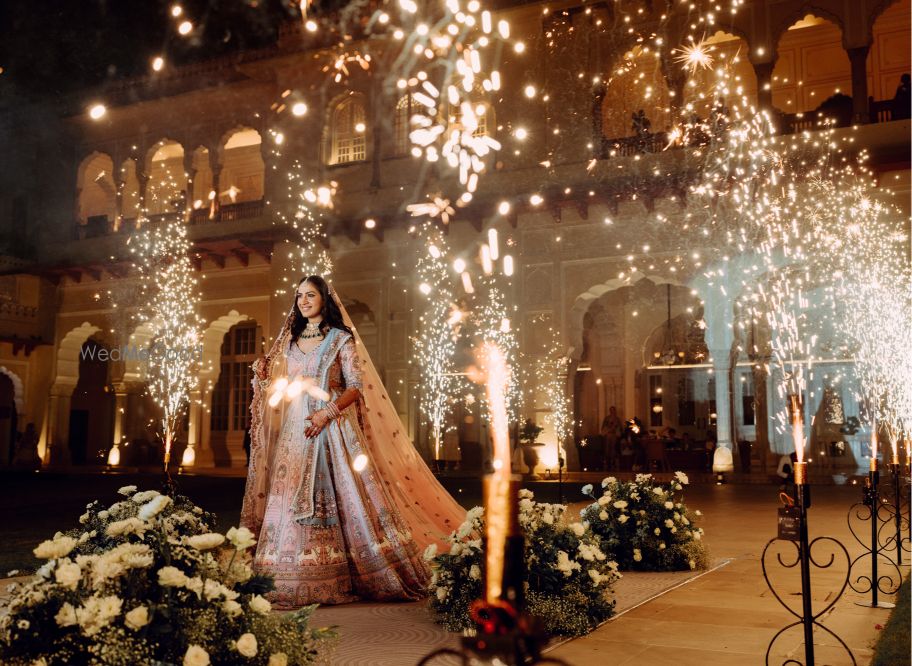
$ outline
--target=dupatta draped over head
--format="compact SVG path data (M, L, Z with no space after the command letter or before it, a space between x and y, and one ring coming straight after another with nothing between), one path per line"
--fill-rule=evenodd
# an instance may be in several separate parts
M367 466L362 473L373 472L379 480L390 505L396 508L415 542L422 549L433 543L443 548L443 539L465 519L465 511L439 483L412 444L357 331L335 291L330 287L330 294L342 313L344 323L352 330L362 377L361 393L356 403L344 411L355 409L364 440L347 444L350 465L360 453L366 456ZM291 417L290 410L301 407L305 402L276 397L293 378L287 376L287 355L291 341L291 330L294 314L294 304L265 359L258 359L254 365L250 459L240 521L241 525L259 535L273 478L276 445L285 419ZM305 473L291 510L295 519L305 519L313 513L312 473ZM327 377L302 378L306 387L322 406L328 396ZM349 336L344 331L330 331L323 352L330 361ZM264 369L267 377L262 382L256 374Z

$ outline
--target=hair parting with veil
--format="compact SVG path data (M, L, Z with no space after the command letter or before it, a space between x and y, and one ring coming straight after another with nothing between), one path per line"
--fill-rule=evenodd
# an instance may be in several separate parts
M367 456L368 466L362 473L376 475L392 506L398 510L417 545L422 548L434 543L442 546L444 538L464 520L465 511L439 483L414 447L357 331L335 291L321 276L309 276L298 283L309 282L319 289L324 299L322 329L339 328L343 335L353 337L362 376L362 387L357 402L343 412L343 417L356 419L363 437L359 449ZM267 355L254 363L253 396L251 407L251 444L250 459L240 523L259 536L271 484L277 471L273 467L277 443L289 410L302 408L303 401L275 399L276 383L283 378L288 381L286 357L290 346L306 325L306 320L297 309L296 297ZM312 382L318 392L327 388L319 385L319 378L300 378Z

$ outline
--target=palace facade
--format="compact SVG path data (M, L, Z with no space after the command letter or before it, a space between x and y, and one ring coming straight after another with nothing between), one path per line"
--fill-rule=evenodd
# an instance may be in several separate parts
M275 49L169 70L109 87L100 93L108 112L96 121L80 110L61 120L7 107L0 130L14 157L0 178L0 214L7 230L0 305L0 466L13 464L16 435L34 423L43 466L104 465L115 442L124 466L152 465L160 454L155 438L156 409L145 393L143 363L120 352L149 345L150 331L129 325L138 294L128 244L142 210L150 223L181 218L193 243L206 323L201 352L206 366L178 447L194 446L196 467L244 470L251 363L268 345L291 305L289 231L276 217L289 211L290 172L306 185L336 183L335 208L326 214L333 278L416 445L429 458L428 435L417 410L421 385L410 360L420 304L413 270L422 245L409 231L416 184L446 192L446 179L409 155L408 122L414 100L358 67L340 84L320 70L322 45L297 24L283 28ZM499 70L516 97L479 90L480 130L504 145L489 161L475 198L446 227L453 254L473 261L479 236L496 227L517 260L511 295L518 307L514 323L528 359L540 354L548 323L558 329L571 362L566 379L574 407L575 443L567 446L570 467L596 467L600 426L612 405L623 418L637 417L651 430L673 429L697 450L708 437L735 454L735 463L770 470L791 444L770 425L777 398L734 322L736 294L709 297L697 269L670 272L664 262L634 281L619 279L645 220L661 213L671 229L685 218L679 188L688 148L667 148L668 108L699 99L666 65L622 40L623 24L610 6L635 3L499 3L497 11L525 41L525 54L505 53ZM818 110L838 119L838 133L867 148L881 186L892 189L908 230L910 113L892 103L902 75L910 71L910 0L748 0L731 25L708 37L721 51L742 53L737 74L749 98L774 114L780 132L818 131ZM818 372L804 404L808 418L824 411L842 414L812 434L812 444L834 469L855 469L866 455L866 429L839 428L860 411L850 382L828 385L826 372ZM457 408L456 427L466 469L482 461L487 439L477 402ZM651 78L656 102L647 106L617 69L624 56L643 59L634 72ZM671 44L688 30L684 10L661 24ZM632 175L661 172L635 199L624 195ZM554 468L556 444L546 429L540 466ZM523 413L541 423L547 410L533 398ZM670 237L666 246L643 249L657 258L677 251ZM832 358L833 375L850 373L850 360ZM716 469L730 469L731 460L717 453ZM649 125L630 123L642 108ZM290 111L299 102L308 107L300 118ZM497 212L501 201L512 204L508 215ZM537 192L546 204L529 203Z

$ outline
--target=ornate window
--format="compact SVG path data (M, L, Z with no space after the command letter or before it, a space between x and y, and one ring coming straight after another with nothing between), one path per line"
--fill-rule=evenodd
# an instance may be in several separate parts
M365 112L364 104L360 95L350 95L339 102L332 111L330 121L330 147L329 164L342 164L366 160L366 135Z
M245 322L235 326L226 334L222 344L219 378L213 390L211 413L211 431L245 431L249 426L249 406L252 396L252 371L251 366L257 356L257 325L253 322Z
M398 158L410 154L411 144L409 137L410 131L410 120L413 115L415 106L414 102L410 94L406 94L397 102L394 120L394 138L395 154Z

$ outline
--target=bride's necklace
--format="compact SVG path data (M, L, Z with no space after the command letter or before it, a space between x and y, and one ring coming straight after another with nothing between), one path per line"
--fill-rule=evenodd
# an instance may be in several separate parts
M299 337L301 339L319 339L325 337L319 327L319 323L314 323L308 322L305 326L304 330Z

